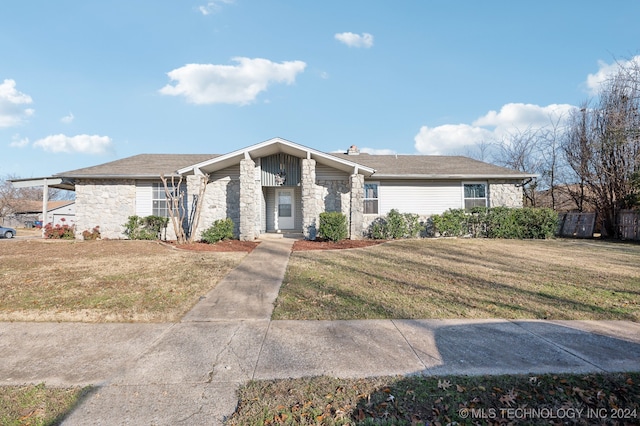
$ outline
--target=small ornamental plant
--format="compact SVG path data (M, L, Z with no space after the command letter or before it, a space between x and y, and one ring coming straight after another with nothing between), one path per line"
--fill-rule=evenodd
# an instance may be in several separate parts
M101 236L99 226L95 226L91 231L87 230L83 230L82 235L84 240L96 240L100 239Z
M66 219L64 218L59 219L63 224L56 224L55 226L51 223L47 223L45 226L45 230L44 235L46 239L63 239L70 240L75 239L75 226L66 224Z
M224 240L232 239L234 236L233 232L234 228L234 222L229 218L217 220L207 229L203 232L201 238L203 242L211 244Z
M347 216L340 212L322 212L319 216L320 221L319 228L319 233L322 238L334 242L340 241L348 237Z

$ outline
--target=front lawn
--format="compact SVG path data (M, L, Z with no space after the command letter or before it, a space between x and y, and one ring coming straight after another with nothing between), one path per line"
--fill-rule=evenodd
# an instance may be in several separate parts
M321 320L386 318L390 319L477 318L595 320L623 320L640 321L640 245L636 244L583 240L424 239L395 241L372 247L350 250L294 252L290 259L286 276L276 303L273 319Z
M322 377L267 381L253 381L240 388L238 408L227 424L232 425L346 425L379 426L521 424L532 425L567 424L590 425L594 424L619 425L637 424L640 417L640 373L609 373L583 375L557 374L521 376L517 375L504 376L396 377L383 377L363 379L341 379Z
M213 253L176 250L156 242L111 240L78 242L70 241L27 240L23 241L3 241L0 248L0 321L167 322L177 321L205 294L234 267L239 263L246 253Z

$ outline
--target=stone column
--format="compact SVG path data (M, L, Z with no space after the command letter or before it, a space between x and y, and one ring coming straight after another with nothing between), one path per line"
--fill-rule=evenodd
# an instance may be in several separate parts
M240 162L240 198L239 202L240 208L239 239L245 241L255 240L255 223L256 207L257 203L256 196L255 163L252 159L242 159Z
M350 239L355 240L362 239L363 235L364 205L364 176L360 174L353 174L350 177L351 211L350 212Z
M317 234L318 218L317 204L315 195L315 183L316 179L315 170L316 161L312 159L302 159L301 164L301 172L302 218L303 233L306 240L315 240Z

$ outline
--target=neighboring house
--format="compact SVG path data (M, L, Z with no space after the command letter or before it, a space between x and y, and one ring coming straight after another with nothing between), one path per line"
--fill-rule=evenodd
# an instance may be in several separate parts
M15 211L11 218L13 226L24 227L33 227L36 221L40 221L44 225L48 223L55 225L66 223L71 226L75 221L75 202L71 200L57 201L48 201L47 219L43 221L42 208L42 201L26 200L21 202L19 207Z
M124 225L130 215L167 215L167 204L160 174L185 176L183 187L190 210L198 191L198 175L208 174L209 178L202 204L199 226L194 231L197 237L217 219L232 218L239 239L251 240L266 232L300 231L308 239L315 239L320 213L324 211L340 211L348 217L350 239L363 238L371 221L393 209L426 217L454 208L470 208L474 206L522 206L522 183L533 176L460 156L388 155L372 155L360 153L354 145L345 153L326 153L279 138L275 138L226 154L142 154L104 164L57 174L53 178L75 186L77 235L98 225L103 238L124 238Z

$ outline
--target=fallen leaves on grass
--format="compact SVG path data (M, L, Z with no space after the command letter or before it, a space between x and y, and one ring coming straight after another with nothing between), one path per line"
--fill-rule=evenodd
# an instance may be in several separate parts
M419 376L349 380L323 377L253 382L240 389L238 409L229 421L231 425L255 424L348 425L500 424L564 424L567 420L574 424L593 424L595 420L605 424L637 424L640 413L640 373L609 374L519 376L452 376L444 378L424 377ZM554 418L541 418L533 415L523 418L524 413L552 413ZM613 420L610 415L613 411L626 417ZM573 418L562 418L563 414L572 413ZM594 415L605 415L609 418L595 419ZM591 410L591 417L587 418L587 410Z

